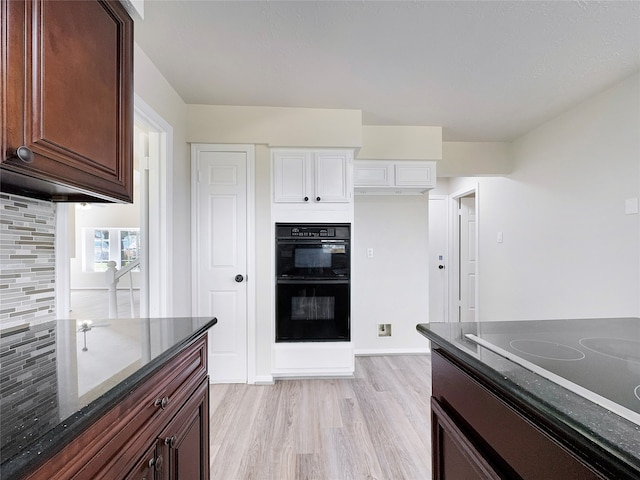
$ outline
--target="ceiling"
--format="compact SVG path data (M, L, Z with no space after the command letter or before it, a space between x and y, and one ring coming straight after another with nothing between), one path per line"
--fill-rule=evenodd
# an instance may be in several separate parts
M197 104L361 109L364 125L413 125L442 126L444 141L510 141L588 97L640 70L640 1L369 1L225 1L145 0L143 21L136 21L135 39L186 103Z

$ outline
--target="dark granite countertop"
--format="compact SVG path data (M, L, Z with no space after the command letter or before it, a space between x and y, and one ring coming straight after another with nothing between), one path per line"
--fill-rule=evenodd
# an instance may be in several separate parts
M635 403L633 384L640 386L640 318L594 319L418 324L417 331L432 341L432 348L443 350L482 375L519 402L523 402L554 425L561 432L596 455L606 456L607 460L629 474L629 478L640 478L640 425L638 421L640 409L640 396ZM599 403L599 394L591 399L589 386L602 382L603 395L617 400L614 384L623 385L624 392L630 384L632 394L623 398L628 408L622 408L622 413L615 413ZM549 350L566 354L568 358L551 358L550 364L563 364L556 374L546 376L547 358L557 356L547 352L544 359L525 348L525 339L529 346L535 346L535 342ZM597 338L609 341L608 349L596 350L592 343ZM529 364L537 361L544 366L543 371L538 371ZM621 351L615 352L613 340L620 341ZM474 336L490 343L484 346L474 341ZM497 353L491 350L495 344L501 346ZM519 358L512 358L509 350L516 352ZM569 380L564 386L564 376ZM526 359L521 365L520 358ZM634 391L637 398L639 389Z
M89 324L79 320L57 320L32 323L0 330L0 478L12 479L21 472L40 463L58 451L169 360L195 341L216 323L216 318L180 318L91 320Z

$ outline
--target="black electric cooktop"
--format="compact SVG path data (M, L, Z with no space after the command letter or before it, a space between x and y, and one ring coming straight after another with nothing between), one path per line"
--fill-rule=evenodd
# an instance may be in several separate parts
M604 407L640 425L640 318L617 318L613 319L591 319L527 322L496 322L475 324L473 329L464 334L466 341L492 351L567 388Z

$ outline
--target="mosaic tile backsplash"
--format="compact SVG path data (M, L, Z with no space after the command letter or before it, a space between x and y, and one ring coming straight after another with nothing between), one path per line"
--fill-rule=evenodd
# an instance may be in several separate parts
M55 318L55 245L56 207L54 203L0 193L0 324L3 328L28 323L32 323L36 318L38 322Z
M7 460L18 453L42 433L46 432L59 423L57 362L56 355L56 337L55 320L35 325L26 325L0 330L0 360L2 367L0 378L0 431L2 432L0 446L2 461Z

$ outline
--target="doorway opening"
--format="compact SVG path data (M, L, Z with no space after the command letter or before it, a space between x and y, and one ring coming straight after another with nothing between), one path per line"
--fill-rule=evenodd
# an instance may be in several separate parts
M136 95L134 125L134 204L58 204L57 211L56 246L56 301L58 318L109 318L110 314L110 300L105 271L107 261L113 261L119 271L135 262L135 268L118 282L116 300L119 317L167 317L172 312L171 283L171 233L172 213L171 208L172 188L167 179L170 170L173 132L171 126Z

